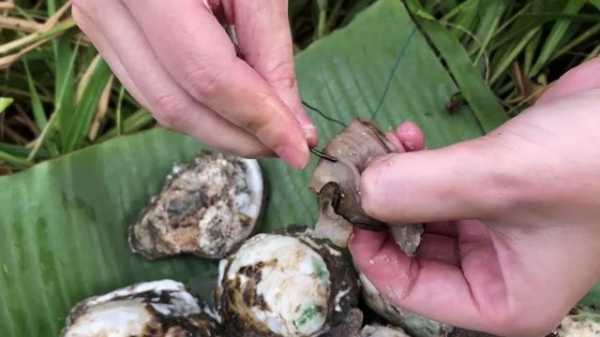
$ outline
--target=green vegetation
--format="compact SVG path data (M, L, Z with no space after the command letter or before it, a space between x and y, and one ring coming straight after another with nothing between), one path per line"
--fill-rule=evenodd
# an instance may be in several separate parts
M202 146L189 138L160 129L139 132L155 125L150 115L138 108L80 33L58 1L37 2L17 1L15 7L0 0L2 39L0 46L0 66L4 75L0 87L0 169L5 175L44 162L20 174L0 177L0 287L0 335L19 337L57 336L71 307L83 298L141 281L169 278L184 282L200 293L215 276L216 263L188 256L151 262L131 253L127 244L127 226L135 220L150 197L159 190L165 176L174 162L192 158ZM399 0L383 0L363 11L373 1L324 1L290 0L295 39L298 50L297 65L300 89L304 100L345 122L356 116L368 118L378 105L395 61L401 70L391 81L390 90L375 123L386 129L403 120L413 120L422 126L432 148L481 135L507 118L506 112L516 113L533 101L545 85L569 68L598 54L599 1L511 2L498 0L441 1L407 0L414 22ZM311 171L294 172L275 159L260 162L269 181L269 202L259 229L266 233L292 224L309 225L314 223L318 208L313 194L306 189ZM342 127L313 114L323 142L333 136ZM600 287L586 298L587 304L598 304ZM398 49L407 46L402 58L398 58Z
M91 44L78 30L70 16L70 8L60 0L16 0L0 2L0 69L2 76L0 83L0 174L8 174L31 166L35 163L56 157L125 134L131 134L154 125L154 119L139 107L112 75ZM600 0L525 1L483 0L407 0L407 4L423 32L429 35L447 64L460 87L478 85L483 81L502 102L504 110L513 116L534 101L549 83L570 68L600 54ZM346 25L359 13L376 0L290 0L290 13L296 49L300 51L335 30ZM461 61L465 54L452 46L460 42L465 48L467 57L478 67L480 76L463 77L465 63ZM482 115L486 109L497 110L489 93L480 98ZM436 40L439 30L452 31L453 39L444 41ZM456 96L458 105L464 100L473 105L473 97Z

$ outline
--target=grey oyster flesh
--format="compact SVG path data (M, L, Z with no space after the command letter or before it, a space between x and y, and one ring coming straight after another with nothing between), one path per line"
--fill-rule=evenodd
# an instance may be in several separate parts
M347 128L333 138L323 151L338 161L333 161L323 158L319 163L312 176L310 188L319 197L320 215L316 226L315 235L329 239L340 247L345 247L353 225L372 230L386 230L388 225L368 216L361 207L360 190L360 175L373 160L393 152L395 146L389 142L381 131L369 122L354 119ZM389 226L395 240L407 254L413 255L418 247L423 230L422 224L400 225Z
M378 325L367 325L361 330L360 337L411 337L399 327Z
M290 235L270 234L258 234L243 244L235 254L221 261L216 299L217 305L220 315L226 323L227 336L270 337L345 336L353 335L347 330L358 330L362 324L362 313L357 309L359 292L358 279L346 251L338 248L326 240L312 238L306 233Z
M144 209L138 222L129 227L129 240L132 250L149 259L154 259L181 254L194 254L201 257L216 259L222 258L235 249L253 233L263 205L264 184L260 167L257 161L218 153L204 152L190 162L175 166L159 194L152 198L148 206Z
M360 277L362 288L363 297L366 304L379 315L393 325L401 327L413 337L435 337L446 336L455 329L451 326L447 325L427 318L417 314L394 305L385 298L362 273Z
M63 337L143 337L147 336L160 337L216 337L221 336L218 322L210 316L202 311L194 297L186 291L182 284L171 280L163 280L152 282L142 283L120 289L104 295L90 298L80 303L73 308L61 335Z

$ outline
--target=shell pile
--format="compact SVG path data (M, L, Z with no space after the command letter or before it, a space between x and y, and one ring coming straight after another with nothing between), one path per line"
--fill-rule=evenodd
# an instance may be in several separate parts
M138 221L130 226L129 237L132 250L150 260L183 254L193 254L201 257L220 260L217 284L211 306L199 301L180 283L168 280L138 284L85 300L71 310L62 337L399 337L484 337L489 335L459 329L431 320L392 304L384 298L364 275L354 269L346 244L354 226L372 230L389 230L405 254L415 255L423 232L423 225L389 226L369 217L360 206L360 175L370 161L393 151L393 147L379 130L368 122L355 120L329 143L324 152L329 156L320 161L312 177L310 187L317 197L320 213L314 228L276 233L254 235L265 197L263 176L258 161L208 152L204 152L187 164L175 166L161 190L142 212ZM565 320L553 337L598 336L599 325L573 317Z

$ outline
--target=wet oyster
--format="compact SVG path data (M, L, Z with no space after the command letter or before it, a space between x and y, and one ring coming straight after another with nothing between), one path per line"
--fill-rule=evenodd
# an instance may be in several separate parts
M306 234L289 235L271 234L258 234L243 244L236 253L221 262L216 300L221 316L226 323L227 336L264 337L303 337L324 335L333 336L353 336L351 329L357 332L362 323L362 313L356 308L358 300L359 286L355 272L346 253L325 240L312 238Z
M574 309L561 321L560 325L556 331L547 337L595 337L600 336L600 313L599 313L588 307L579 307Z
M149 259L153 259L185 253L189 253L206 258L220 259L236 248L253 233L262 207L264 190L262 173L257 161L216 153L204 152L190 163L176 166L168 177L162 191L151 200L150 204L145 208L139 221L130 227L129 240L132 250Z
M447 335L454 329L452 327L424 317L394 305L385 299L368 279L361 273L360 278L363 289L363 296L367 305L378 314L389 322L393 324L401 327L414 337L438 337Z
M361 331L360 337L411 337L404 332L401 328L397 327L377 325L366 325Z
M390 143L382 132L369 122L354 119L347 128L333 138L325 148L324 152L329 156L336 159L334 161L324 158L320 161L313 174L309 188L318 195L320 209L320 215L315 234L329 239L338 246L345 247L353 225L372 230L391 230L395 240L404 251L411 255L415 252L419 244L423 228L421 224L390 226L368 216L361 207L360 194L360 175L366 168L368 164L377 158L393 152L394 145Z
M369 122L360 120L353 120L347 128L333 138L323 151L335 160L324 158L320 161L313 174L310 187L317 194L320 210L319 218L314 231L316 236L327 238L340 247L345 247L353 226L354 225L370 230L389 230L395 241L409 257L415 254L420 243L424 227L420 224L408 225L388 225L368 216L361 207L360 198L360 175L373 160L393 152L395 146L390 143L382 132ZM363 295L368 306L391 323L402 327L416 337L437 337L451 330L451 328L393 305L387 301L365 277L360 275L363 285Z
M169 280L160 281L143 283L114 291L105 295L90 298L75 306L68 317L66 326L62 333L61 337L143 337L147 336L164 337L220 337L220 328L217 321L202 311L199 305L192 295L187 292L182 284Z

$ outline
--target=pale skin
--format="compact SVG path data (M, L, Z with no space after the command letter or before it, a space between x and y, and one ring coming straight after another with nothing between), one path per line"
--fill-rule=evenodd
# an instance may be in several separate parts
M355 230L349 244L356 265L391 302L439 321L504 336L544 336L600 278L600 80L600 58L571 70L551 86L534 106L485 137L434 150L425 150L425 136L414 123L404 123L387 136L401 152L373 162L362 177L363 208L372 216L390 224L425 223L427 230L416 258L405 256L386 234ZM294 168L303 168L309 160L309 147L317 144L317 132L301 104L296 82L286 0L226 1L177 0L177 6L160 0L75 0L73 16L132 95L164 125L187 134L222 151L249 157L277 156ZM219 21L233 24L237 30L241 55L237 52Z

